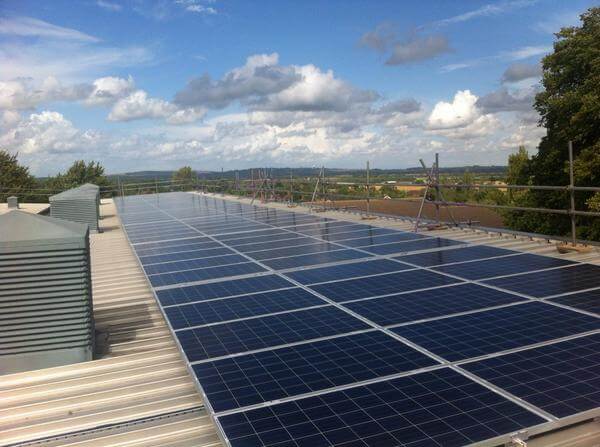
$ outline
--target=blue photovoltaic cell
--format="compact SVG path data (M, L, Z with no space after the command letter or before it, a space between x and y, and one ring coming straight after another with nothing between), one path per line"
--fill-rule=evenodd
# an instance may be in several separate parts
M298 270L284 273L285 275L302 284L311 284L338 280L361 276L366 276L371 275L411 269L412 267L386 259L378 259L371 261L365 261L326 267Z
M386 244L394 242L400 242L412 240L418 240L423 239L426 237L421 235L412 233L399 233L395 234L392 234L377 236L360 238L341 241L339 243L350 247L357 248L367 247L369 246L381 244Z
M193 369L214 411L218 412L293 396L430 366L437 364L437 362L410 347L379 331L372 331L363 333L303 344L194 365Z
M600 329L600 319L576 312L539 302L532 302L508 307L399 327L391 330L399 335L450 361L461 360L525 346L593 330Z
M334 250L342 248L342 247L337 246L326 243L316 243L314 244L270 250L251 252L253 253L247 253L247 255L257 260L262 260L285 257L309 254Z
M221 247L219 248L213 248L181 252L167 254L148 256L140 257L140 262L144 265L155 264L167 262L204 258L229 254L233 254L234 252L227 248Z
M282 312L308 307L327 304L325 301L300 288L266 292L237 297L207 301L165 308L165 312L173 328L177 329L257 316L271 313Z
M173 273L166 273L148 276L149 281L153 287L159 287L168 285L213 279L262 272L267 270L254 262L247 262L236 264L223 266L219 266Z
M480 245L482 246L475 246L463 247L450 250L444 250L415 254L396 257L395 259L424 267L446 264L451 263L468 261L499 256L503 256L513 254L518 254L519 252L488 246Z
M324 225L309 225L294 227L289 227L286 229L307 235L316 235L316 236L340 233L344 233L357 230L368 229L369 227L365 225L350 223L352 222L335 222Z
M566 341L462 365L464 368L527 402L536 406L559 418L565 417L598 407L600 400L600 333Z
M250 244L235 246L235 249L239 251L244 253L257 251L262 250L268 250L277 249L285 247L290 247L313 244L320 241L313 238L305 238L285 239L272 242L261 242Z
M550 301L573 307L582 310L594 313L600 315L600 289L572 294L550 299Z
M600 266L588 264L583 264L544 272L529 273L505 278L492 279L485 282L498 287L539 298L599 287L600 287Z
M396 234L401 232L396 230L383 228L372 227L368 229L362 229L340 233L335 233L327 235L321 235L320 237L324 239L332 242L341 241L349 239L353 239L369 237L390 234Z
M214 244L216 246L221 246L213 241L206 237L191 237L191 238L171 240L173 241L154 242L141 244L134 246L134 248L138 253L143 252L154 250L169 249L176 247L183 247L182 250L189 246L195 247L195 244L210 243ZM157 254L161 254L163 252L157 252Z
M318 447L340 446L349 447L381 446L434 447L458 447L517 431L523 428L547 422L542 418L483 386L448 368L347 389L219 417L219 421L232 447L277 447L281 446Z
M261 263L266 265L271 268L277 270L289 269L294 268L335 262L369 257L370 255L356 251L357 250L346 249L348 250L341 250L321 252L308 255L303 255L284 258L279 258L261 261Z
M241 234L216 235L214 238L230 245L234 245L237 243L242 243L242 241L250 240L250 238L267 238L263 240L274 240L282 235L285 235L287 239L291 233L287 231L280 229L268 229L266 230L262 230Z
M179 230L167 233L167 232L151 234L142 236L133 237L129 236L130 241L135 244L146 242L151 242L164 241L174 239L188 238L199 235L197 232L190 229L184 230Z
M213 282L205 284L181 287L160 290L156 292L158 299L162 306L178 305L193 302L198 302L217 298L248 294L258 292L292 287L295 285L277 275L270 274L255 277L232 280Z
M438 238L426 238L413 241L401 242L369 247L363 249L374 254L383 255L397 253L401 253L447 247L448 246L464 244L464 242Z
M433 289L411 293L358 301L344 304L345 307L382 326L397 324L469 311L521 301L526 299L518 296L470 283Z
M248 259L238 254L232 254L230 255L218 256L198 259L194 259L179 261L168 262L159 264L146 265L142 266L148 275L152 275L173 272L177 272L202 268L241 263L248 262Z
M371 328L367 324L343 311L332 306L319 308L226 323L194 329L183 330L176 333L183 350L191 362L248 351L350 332Z
M353 279L331 283L322 284L311 286L312 289L332 300L337 302L341 302L377 296L433 287L455 283L460 281L450 277L424 270L409 270L411 271L393 273L363 278Z
M290 241L299 240L307 238L307 236L301 235L294 233L284 232L280 234L268 235L245 237L240 237L233 240L227 240L222 242L234 248L243 247L254 244L266 243L270 243L280 241ZM317 241L313 238L308 238L313 241Z
M472 280L476 280L498 276L507 275L551 268L574 264L572 261L533 254L523 254L504 258L492 259L435 267L433 269Z
M152 262L145 259L156 256L164 256L173 254L174 255L185 252L190 252L198 250L207 250L219 248L223 248L223 246L217 242L212 241L195 243L185 243L186 240L177 240L181 245L159 248L145 248L145 244L133 246L136 253L140 258L140 260L147 263L151 263Z

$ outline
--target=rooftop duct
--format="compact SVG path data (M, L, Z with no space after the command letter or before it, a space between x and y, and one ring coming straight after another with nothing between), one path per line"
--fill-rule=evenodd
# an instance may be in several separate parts
M50 216L74 222L87 224L91 231L99 231L99 227L98 223L99 217L99 206L100 202L99 187L92 184L86 184L79 187L68 190L52 196L49 198L50 206Z
M92 359L94 342L89 245L89 230L85 225L18 211L10 211L0 217L0 374L4 374L68 364Z

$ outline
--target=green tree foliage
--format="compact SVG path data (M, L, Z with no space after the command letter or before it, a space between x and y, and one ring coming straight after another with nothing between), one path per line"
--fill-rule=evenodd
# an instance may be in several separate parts
M543 91L536 96L535 107L541 117L540 122L547 130L547 134L540 143L538 153L528 161L523 160L520 152L512 164L511 180L520 182L527 181L537 185L567 185L569 181L567 142L573 141L575 163L575 182L577 186L598 186L600 182L600 128L598 124L600 115L600 8L596 7L581 15L581 26L564 28L556 34L557 39L554 45L554 51L543 59ZM518 230L564 235L569 233L570 225L568 216L516 212L509 215L507 224ZM568 192L532 191L516 197L515 203L524 206L564 209L568 206ZM600 240L600 219L579 217L578 222L579 237ZM587 210L596 203L591 194L578 192L576 196L576 207L580 210Z
M60 173L53 177L46 179L46 187L56 192L76 187L87 183L91 183L103 187L109 186L110 182L105 175L103 166L98 162L92 161L88 163L82 160L78 160L73 163L66 173L62 174Z
M14 195L18 197L20 201L30 200L33 196L31 190L36 187L36 182L33 176L29 174L29 168L19 165L16 155L12 155L6 151L0 149L0 202L6 202L7 197Z
M192 168L188 166L184 166L173 173L172 178L173 181L188 181L188 182L193 180L194 176Z

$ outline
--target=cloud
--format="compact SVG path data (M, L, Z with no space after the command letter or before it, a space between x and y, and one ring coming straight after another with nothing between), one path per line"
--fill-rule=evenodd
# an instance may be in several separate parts
M67 152L80 148L85 148L87 144L92 144L99 136L95 133L90 131L84 132L79 131L76 127L59 112L45 111L32 114L7 132L0 136L0 144L10 150L24 154Z
M509 66L505 71L502 76L502 83L512 83L527 79L540 77L542 74L542 69L541 65L537 64L530 64L516 63Z
M131 76L127 79L115 77L106 77L97 79L91 83L84 83L64 85L53 77L48 77L41 82L36 82L31 78L19 78L9 81L0 81L0 109L24 110L33 109L44 103L58 102L62 101L67 102L82 101L89 106L110 105L133 90L134 84Z
M533 105L535 98L535 94L539 91L538 87L529 88L518 90L512 92L508 89L504 87L496 91L490 93L478 99L477 106L487 113L493 113L513 111L521 111L528 112L533 110Z
M364 33L359 40L358 45L364 47L369 48L381 52L385 52L396 37L396 33L393 25L387 21L376 26L375 30Z
M302 66L279 66L278 54L267 54L249 56L244 66L236 68L227 73L219 80L212 80L209 75L204 75L189 82L184 89L176 94L174 102L181 106L200 106L215 109L221 109L237 101L255 110L286 111L317 111L321 110L340 111L347 110L356 104L372 102L379 96L374 92L355 88L346 82L335 77L331 70L323 71L311 64Z
M195 13L207 15L213 15L217 14L217 10L213 7L205 5L208 3L214 3L213 1L207 0L175 0L175 4L181 6L185 11Z
M552 46L525 46L512 51L504 52L500 56L510 60L519 60L526 59L531 57L544 55L552 51Z
M500 122L494 115L486 113L478 107L478 97L467 90L457 92L451 102L440 101L434 107L428 118L426 128L428 132L439 136L443 136L447 138L463 140L484 137L493 135L500 128Z
M83 99L90 94L92 87L89 85L81 84L66 86L62 85L56 78L48 77L41 84L37 84L30 78L20 78L10 81L0 81L0 109L10 109L17 110L32 109L42 103L57 101L75 101Z
M503 51L497 54L446 65L443 66L440 71L443 73L482 65L489 63L500 61L517 61L527 59L532 57L544 55L548 53L552 50L552 46L527 46L508 51Z
M467 12L434 22L431 26L440 27L468 21L476 18L496 16L510 12L514 10L533 5L533 4L537 3L537 0L515 0L511 1L505 1L494 4L487 4L473 10Z
M204 106L215 109L223 108L235 101L247 99L253 97L259 97L278 92L288 87L299 79L293 68L278 66L278 53L272 54L254 55L247 58L246 64L225 74L223 78L215 81L207 74L189 81L185 88L176 94L174 102L183 106Z
M377 109L377 113L384 113L397 112L407 114L420 111L421 109L421 105L416 99L408 98L410 99L405 99L393 101L386 103Z
M121 11L122 9L122 5L117 3L106 1L108 0L96 0L96 5L100 7L109 11L116 12Z
M468 90L458 91L455 95L452 102L439 101L434 107L428 119L428 127L431 129L445 129L465 126L475 120L479 115L476 105L478 98Z
M137 90L126 97L121 99L115 103L108 116L108 121L129 121L143 119L163 119L170 124L182 124L194 122L202 118L205 113L205 109L195 108L189 108L181 109L169 102L156 98L149 98L146 92L142 90Z
M57 26L44 21L29 17L14 17L12 18L0 18L0 34L13 35L23 37L39 37L51 39L68 40L86 42L99 42L98 38L73 29Z
M401 42L395 42L393 46L391 54L387 60L385 65L397 65L408 64L425 60L430 59L442 54L447 53L452 51L446 38L440 35L433 35L422 37L414 37L408 40Z
M85 100L85 104L94 106L111 104L133 91L134 87L134 83L133 79L130 75L127 79L116 77L105 77L97 79L93 82L93 89Z

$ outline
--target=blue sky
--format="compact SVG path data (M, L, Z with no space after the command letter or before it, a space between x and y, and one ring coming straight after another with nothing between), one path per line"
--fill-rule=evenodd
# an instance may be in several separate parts
M78 158L100 160L111 171L176 168L187 163L198 169L240 168L258 166L303 166L358 167L368 160L378 167L408 167L439 152L445 165L506 163L507 156L523 143L533 152L544 130L536 127L537 116L531 105L540 82L540 60L551 48L556 30L578 24L578 16L593 4L589 1L524 0L488 1L355 1L325 2L194 0L150 0L20 1L5 0L0 7L0 146L18 155L37 175L56 173Z

